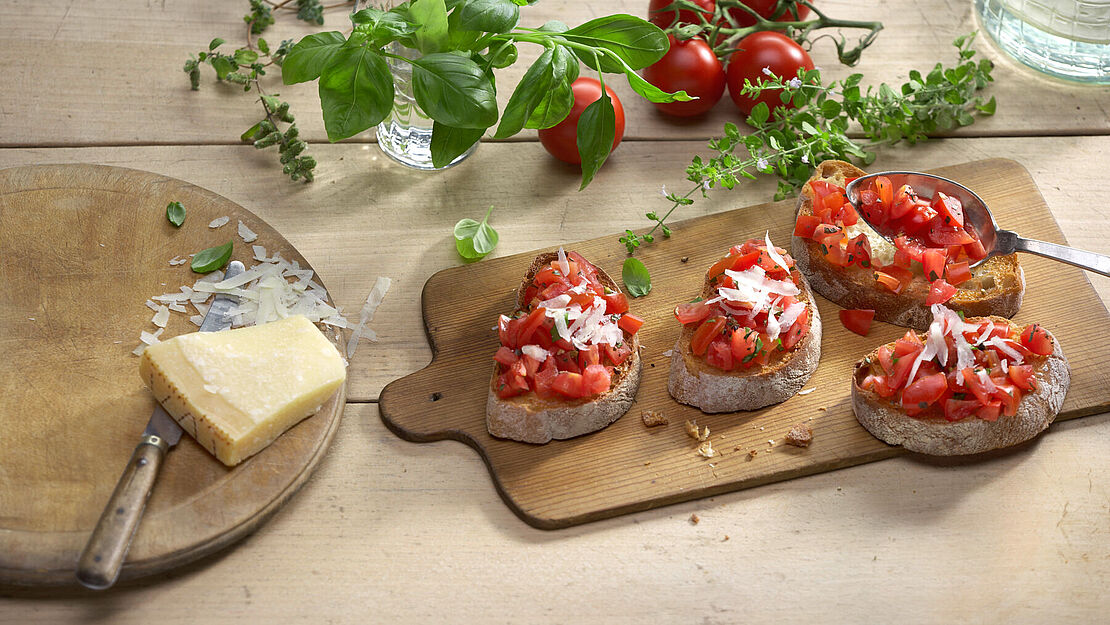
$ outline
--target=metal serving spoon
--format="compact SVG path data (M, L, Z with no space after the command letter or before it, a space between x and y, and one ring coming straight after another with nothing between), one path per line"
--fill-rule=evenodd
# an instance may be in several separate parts
M975 228L987 253L985 258L972 265L977 266L992 257L1017 252L1027 252L1066 263L1110 277L1110 257L1061 245L1021 237L1016 232L1000 229L987 205L977 194L957 182L942 177L919 172L899 171L876 172L859 177L848 184L845 191L848 200L857 210L862 220L867 221L860 207L859 195L860 185L865 184L877 176L884 176L890 179L895 190L908 183L921 197L933 197L938 190L961 201L966 222ZM889 236L883 233L871 223L866 223L887 240L893 242Z

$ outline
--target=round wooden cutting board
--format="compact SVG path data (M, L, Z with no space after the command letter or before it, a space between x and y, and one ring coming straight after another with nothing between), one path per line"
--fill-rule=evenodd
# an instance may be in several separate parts
M54 165L0 169L0 584L75 584L74 569L79 556L156 403L137 375L139 358L132 354L142 330L155 331L146 299L196 282L188 263L171 267L169 260L235 240L234 258L251 267L254 244L308 267L308 263L280 234L246 209L209 191L175 179L136 170L94 165ZM314 416L298 424L268 448L234 468L225 467L187 435L167 456L121 574L121 580L161 572L217 550L253 531L300 487L323 455L338 426L344 404L345 386ZM174 229L164 214L170 201L182 201L188 213L183 227ZM162 338L197 330L186 315L173 314ZM259 236L247 245L236 232L239 219ZM225 215L229 224L210 230L208 222Z

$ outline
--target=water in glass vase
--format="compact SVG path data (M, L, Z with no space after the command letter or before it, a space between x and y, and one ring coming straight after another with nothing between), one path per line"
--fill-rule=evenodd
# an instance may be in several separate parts
M1110 83L1110 0L973 0L984 31L1005 51L1026 65L1045 73L1069 80L1100 84Z

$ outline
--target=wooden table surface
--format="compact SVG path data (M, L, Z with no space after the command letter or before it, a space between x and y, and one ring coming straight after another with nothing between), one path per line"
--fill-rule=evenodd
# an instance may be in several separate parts
M317 181L308 186L282 180L274 154L239 145L238 135L257 119L250 97L205 75L200 92L191 92L180 65L215 36L241 43L245 0L0 0L0 167L46 163L97 162L158 172L204 186L254 211L291 241L318 270L341 306L356 311L379 274L395 282L372 324L381 341L361 347L351 364L346 415L329 453L304 489L254 535L216 555L162 577L123 584L110 591L0 588L0 623L161 623L564 622L1020 622L1102 622L1110 606L1110 462L1110 414L1061 423L1027 448L976 462L895 459L551 532L527 527L500 501L477 454L459 443L412 444L396 438L380 422L376 400L384 383L423 367L431 358L419 314L420 287L433 272L459 264L450 235L454 221L496 205L492 221L502 238L494 255L505 255L643 226L643 211L664 208L658 188L686 189L683 169L736 113L726 101L704 119L680 123L663 118L622 83L618 89L629 115L625 140L587 191L577 192L577 172L552 160L529 132L507 142L487 142L463 165L435 175L405 170L381 154L369 135L335 145L326 143L314 86L272 87L289 100L319 165ZM997 114L940 140L882 150L874 167L923 169L996 156L1014 158L1030 170L1071 244L1110 254L1110 223L1103 181L1110 166L1110 88L1071 86L1034 75L980 39L975 48L996 62ZM909 70L952 59L951 39L975 28L971 1L889 0L866 10L886 27L858 67L868 81L901 81ZM645 0L546 0L522 11L527 26L557 18L572 24L615 11L644 15ZM763 180L700 200L681 215L693 217L770 200L774 184ZM284 16L266 37L272 42L314 31ZM845 76L824 41L813 54L829 76ZM821 0L831 14L857 18L859 2ZM1088 274L1103 302L1110 302L1110 279ZM346 16L329 12L326 26L343 30ZM526 63L498 78L514 85Z

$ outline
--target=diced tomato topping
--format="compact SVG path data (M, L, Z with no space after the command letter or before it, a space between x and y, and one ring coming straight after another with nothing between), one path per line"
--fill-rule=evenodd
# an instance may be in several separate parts
M746 270L758 263L763 255L759 250L755 250L737 255L729 269L738 272Z
M734 361L732 349L728 338L722 335L717 337L710 343L705 356L706 363L718 369L726 371L731 371L734 367Z
M900 293L903 288L903 283L897 278L884 271L876 271L874 274L876 280L879 284L896 294ZM888 267L884 269L890 269L894 267Z
M540 369L536 373L534 381L534 389L536 393L540 398L549 399L556 396L552 388L552 383L558 374L555 358L548 357L545 361Z
M984 382L971 367L967 367L962 370L964 381L964 385L975 397L981 405L985 405L989 403L991 399L991 395L987 390Z
M580 373L582 368L578 363L577 355L571 351L562 351L553 356L559 371L567 371L576 373Z
M731 269L732 264L736 260L736 256L730 255L719 260L712 265L707 274L707 277L711 280L724 273L725 269Z
M895 389L891 388L887 380L886 376L878 375L867 375L861 383L861 388L872 391L884 398L888 398L894 395Z
M601 295L606 303L606 314L621 314L626 313L629 309L628 300L626 296L623 292L617 291Z
M913 363L923 348L922 346L915 351L902 355L895 354L897 359L895 363L893 374L889 377L888 382L892 388L898 389L904 386L908 380L909 374Z
M907 270L911 269L912 258L910 256L905 250L897 249L894 255L893 261L893 265Z
M949 421L958 421L976 415L981 406L979 402L974 400L959 400L950 398L944 401L944 416Z
M920 262L922 261L922 256L926 248L916 241L904 235L895 238L894 241L896 248L904 252L913 260Z
M957 292L957 288L949 284L942 279L937 279L930 282L930 290L926 300L927 305L939 304L944 303L951 299Z
M749 328L740 328L732 333L730 343L731 353L734 361L748 367L761 348L758 332L754 331Z
M943 225L947 226L963 228L964 224L964 214L962 204L959 199L938 191L935 195L932 201L932 207L936 210L938 215L941 219Z
M976 262L986 257L986 250L981 241L977 237L974 241L963 246L966 253L969 258Z
M851 259L848 250L839 242L828 245L825 254L826 260L832 265L840 267L848 267L851 263Z
M967 261L955 263L949 263L945 269L945 278L948 283L954 286L957 286L972 278L972 274L969 265Z
M1020 335L1020 340L1021 344L1034 354L1043 355L1050 355L1054 351L1052 338L1045 329L1038 324L1030 324L1023 329Z
M495 381L495 391L499 398L505 399L510 398L523 393L526 389L522 391L519 387L513 384L509 374L504 372L499 375Z
M494 355L494 360L508 367L514 364L518 358L514 351L510 348L503 346L502 345Z
M947 251L942 248L927 248L922 254L922 262L924 269L926 280L931 282L943 278L944 274L945 263L947 259Z
M583 376L579 373L563 371L557 374L551 383L551 389L569 399L576 399L584 396L584 383Z
M712 312L712 308L703 300L684 304L680 304L675 307L674 314L676 318L680 323L685 324L700 322L709 317Z
M616 324L625 332L630 335L635 335L645 321L640 317L631 313L625 313L620 318Z
M781 337L783 344L783 349L789 351L806 335L809 327L809 308L807 307L799 316L787 331Z
M1001 413L1001 403L998 401L991 401L988 405L979 407L977 415L980 419L992 422L997 420Z
M822 223L814 230L813 239L820 244L828 246L838 245L844 237L843 228L834 224Z
M873 309L841 309L839 312L840 319L845 328L853 332L862 336L866 336L869 332L875 313Z
M877 349L877 356L880 366L887 375L893 374L894 370L894 355L893 348L888 345L883 345Z
M931 227L928 233L928 238L933 244L941 246L956 245L964 245L974 242L974 238L962 227L938 226Z
M893 185L890 179L884 176L878 176L873 179L873 185L875 190L878 195L880 203L885 207L892 205L894 198L894 190Z
M618 366L628 359L632 352L631 347L626 343L622 343L619 347L614 347L607 344L602 345L606 355L612 365Z
M1015 416L1020 402L1021 394L1020 390L1014 385L1007 382L996 382L993 397L1001 402L1001 411L1003 416Z
M942 372L922 377L906 387L902 394L902 406L907 415L912 416L919 414L942 397L947 389L947 378Z
M702 357L706 352L711 341L721 334L726 322L726 318L722 316L720 317L712 317L703 322L695 332L691 340L691 347L694 354Z
M608 368L599 364L591 364L586 367L582 374L583 396L587 396L599 394L607 392L610 388L611 384L611 372Z
M1026 391L1036 390L1037 384L1032 365L1025 364L1021 365L1009 364L1007 374L1009 379L1019 388Z
M523 355L521 359L524 364L526 373L526 378L530 380L534 379L536 374L539 370L543 363L528 355Z
M801 214L797 218L793 234L806 239L811 238L815 230L820 223L820 219L813 215Z
M871 262L872 252L869 240L866 235L862 233L849 240L848 246L849 258L849 264L856 263L861 267L867 268L871 266Z
M577 361L580 370L585 370L585 368L591 365L596 365L600 364L600 349L598 345L591 345L586 349L582 349L578 350L578 356Z
M546 309L541 307L537 307L526 317L524 322L521 326L519 332L515 338L517 344L513 346L518 348L528 344L532 341L532 336L536 329L540 327L545 318Z

